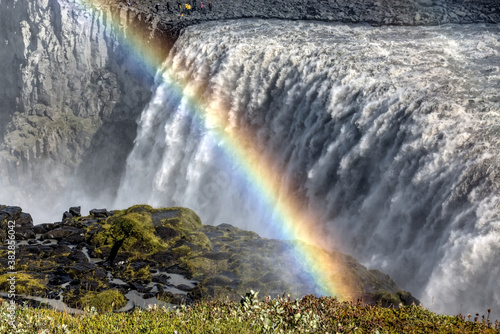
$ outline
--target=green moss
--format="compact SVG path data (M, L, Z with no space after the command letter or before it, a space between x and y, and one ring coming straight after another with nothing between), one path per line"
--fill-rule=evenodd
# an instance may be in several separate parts
M97 293L93 292L89 292L84 296L80 300L80 304L84 307L95 307L97 311L102 312L107 312L111 311L116 310L122 307L126 304L126 299L122 293L115 289L107 290Z
M378 290L374 295L374 297L375 301L380 302L382 306L386 307L390 307L390 306L394 307L398 307L401 302L401 300L398 295L399 294L388 292L390 291Z
M140 205L135 205L125 210L126 213L142 212L146 212L150 213L154 211L153 207L149 206L151 205L138 204Z
M200 247L202 249L207 250L211 250L212 246L210 241L208 237L203 233L198 231L188 234L187 241L195 245Z
M43 295L46 291L46 284L45 280L38 279L29 274L23 273L18 273L14 275L9 274L5 274L0 276L0 291L7 293L10 293L11 285L15 288L15 294L31 295L36 296ZM16 280L9 280L12 276Z
M186 236L195 231L201 229L202 225L201 220L197 214L193 211L187 208L173 207L175 208L161 209L154 212L174 211L174 210L178 211L175 217L168 218L163 220L162 223L163 226L172 228L178 231L183 235Z
M178 256L179 257L183 257L188 256L190 255L192 251L191 248L186 245L183 245L176 248L172 249L172 253Z
M160 238L155 235L155 229L153 225L151 215L148 211L153 209L148 206L141 205L132 207L126 210L115 212L115 214L105 220L104 224L94 227L92 224L92 231L98 231L92 235L91 242L96 247L96 251L103 254L103 247L110 247L114 255L116 251L121 252L125 251L131 253L132 257L146 256L166 248L165 244Z
M148 283L152 281L152 275L150 271L149 270L149 266L144 267L139 269L135 272L132 267L129 263L124 272L124 274L129 281L133 282L137 282Z

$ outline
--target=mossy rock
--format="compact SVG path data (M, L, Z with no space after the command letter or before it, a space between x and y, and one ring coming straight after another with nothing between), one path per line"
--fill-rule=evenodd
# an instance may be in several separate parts
M152 275L149 269L149 266L143 267L139 269L135 270L133 268L131 264L129 263L125 269L123 273L124 277L127 281L134 282L140 282L145 284L151 282L152 280Z
M199 230L202 228L202 224L201 220L197 214L193 211L189 209L185 208L175 207L176 208L162 209L157 209L156 213L157 212L164 212L168 210L174 210L178 211L176 216L165 219L161 221L161 225L167 227L173 228L179 232L184 236L187 236L191 233Z
M183 257L190 256L192 252L191 248L189 246L185 245L182 245L173 249L172 248L172 253L176 255L178 258Z
M373 297L375 301L376 302L381 304L381 306L386 307L391 307L398 308L399 306L402 302L399 295L396 293L392 293L388 291L387 291L380 290L375 293Z
M45 279L35 278L34 275L23 273L18 273L14 275L8 274L4 274L0 276L0 291L8 293L11 287L11 282L13 283L12 286L15 287L15 292L16 294L36 296L43 296L47 291L46 287L47 283ZM16 277L14 281L7 280L12 277Z
M127 303L125 296L119 291L115 289L109 289L98 293L90 291L87 294L80 298L80 305L83 307L94 307L97 311L102 312L108 312L116 310L122 308Z
M196 231L189 234L186 239L187 241L202 250L210 250L212 249L212 245L209 239L204 233L199 231Z

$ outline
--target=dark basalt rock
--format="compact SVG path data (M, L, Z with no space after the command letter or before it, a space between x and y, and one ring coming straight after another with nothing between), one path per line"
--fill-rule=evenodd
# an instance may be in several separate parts
M68 267L69 271L73 273L75 277L76 276L79 276L83 274L87 273L95 269L96 267L97 266L93 263L89 262L82 262L74 264Z
M66 227L57 228L48 232L44 233L40 238L40 240L55 239L59 241L72 235L80 235L85 233L86 232L84 229L80 229L69 226L64 226Z
M22 212L22 208L15 206L9 206L2 208L0 211L0 221L2 221L7 218L14 220L17 220L20 216Z
M37 234L43 234L47 232L56 228L57 227L55 224L45 223L43 224L35 225L33 228L34 232Z
M63 213L62 219L63 223L65 221L71 220L73 217L73 216L70 212L67 211Z
M69 213L74 217L81 217L81 207L79 206L77 207L70 207L69 209Z
M110 212L109 212L105 209L94 209L90 210L90 215L94 217L95 218L106 218L110 216Z
M31 216L14 207L3 207L5 217L17 216L16 227L28 239L28 244L20 245L17 254L19 261L17 265L22 272L43 283L45 296L53 297L61 295L69 306L76 308L87 293L97 293L112 288L125 295L131 288L147 299L155 297L169 303L189 303L204 298L213 298L221 294L237 300L250 289L259 290L263 295L289 293L296 297L317 292L313 291L308 276L299 269L293 259L293 250L297 241L273 240L260 238L256 233L242 230L226 223L216 226L202 226L198 216L190 210L181 208L167 209L155 209L144 205L117 212L122 219L116 221L107 209L92 210L89 217L78 217L76 211L71 209L63 222L33 226ZM391 305L419 303L411 294L400 290L388 276L377 270L368 270L351 257L337 252L329 252L318 248L314 250L341 259L349 278L356 280L355 284L366 301ZM124 221L135 227L130 230L121 230L115 223ZM0 275L6 272L7 263L5 259L0 259ZM116 256L112 265L108 261L112 248L115 248ZM168 291L172 286L184 294L174 294ZM178 274L195 281L184 281L173 274ZM147 247L157 245L154 251ZM35 233L42 235L36 240ZM5 245L0 245L0 250L5 249ZM32 291L43 291L38 288ZM154 282L155 290L151 286Z

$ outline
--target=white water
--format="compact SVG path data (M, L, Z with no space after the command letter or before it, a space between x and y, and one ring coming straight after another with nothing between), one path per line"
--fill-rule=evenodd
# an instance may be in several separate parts
M391 275L400 286L411 291L430 309L453 314L472 312L486 313L489 307L500 318L500 220L499 216L500 62L499 26L384 27L333 25L294 22L240 21L226 24L209 23L187 29L175 45L175 53L166 61L166 66L174 69L178 79L190 80L183 95L196 95L212 102L207 112L223 113L233 127L253 128L256 144L275 158L275 163L286 171L283 177L298 184L294 191L307 195L310 206L323 214L318 227L331 235L331 247L340 247L370 267L379 268ZM179 97L167 75L162 76L153 99L142 115L134 150L129 157L115 208L141 202L157 205L181 205L195 209L205 223L229 223L254 230L266 236L279 237L268 222L272 213L259 201L258 194L242 180L240 166L224 153L223 145L198 120L193 120L187 100Z

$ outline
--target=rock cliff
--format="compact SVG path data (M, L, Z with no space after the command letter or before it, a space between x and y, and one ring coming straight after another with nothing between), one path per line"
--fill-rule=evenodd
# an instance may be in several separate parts
M3 45L0 49L0 70L5 78L0 83L0 177L4 185L10 184L17 189L23 189L25 197L39 187L49 189L61 189L68 177L78 171L83 161L87 161L88 173L92 173L97 162L115 172L106 175L117 175L135 135L135 119L151 96L150 88L155 74L143 69L145 65L135 61L127 49L119 43L121 32L109 24L111 12L89 9L75 2L51 0L29 1L6 0L1 2L0 21L0 40ZM109 177L104 180L95 175L92 179L99 183L111 185L117 181ZM125 28L129 24L125 15L123 24ZM106 163L102 163L104 154Z

